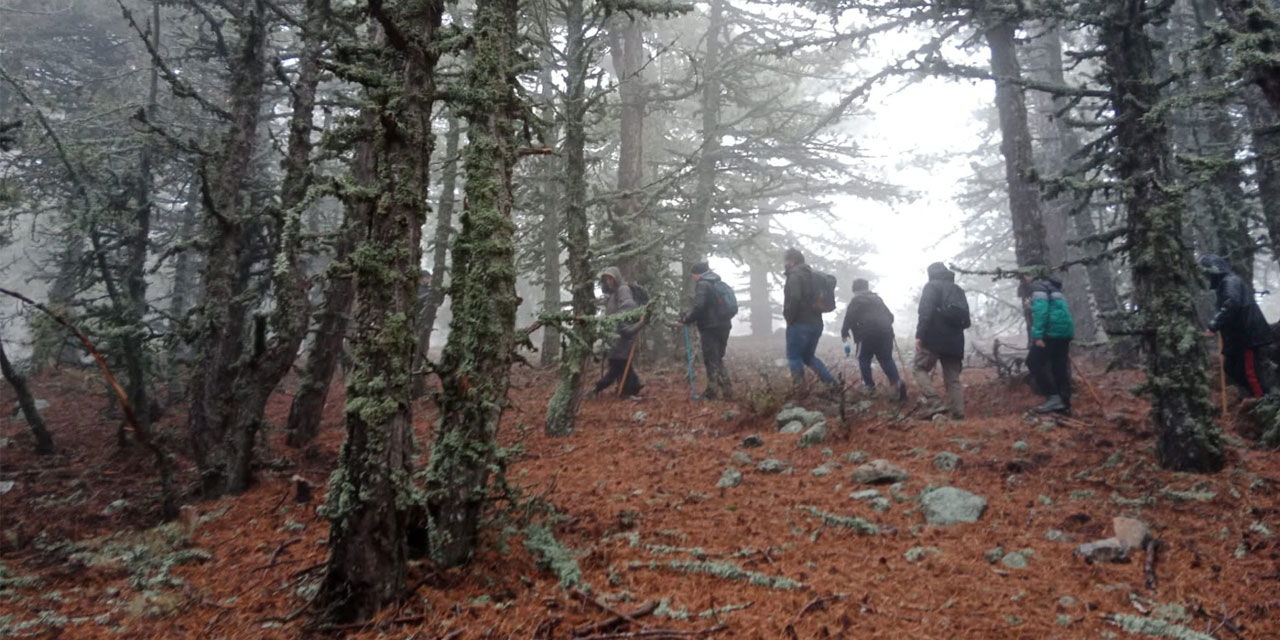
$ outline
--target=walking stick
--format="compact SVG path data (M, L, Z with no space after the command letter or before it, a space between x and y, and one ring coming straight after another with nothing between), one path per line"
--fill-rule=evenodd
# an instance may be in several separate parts
M622 397L635 354L643 330L643 326L637 330L634 336L633 341L624 370L623 375L619 383L617 393L618 397ZM645 320L645 316L641 315L641 325Z
M1095 403L1098 405L1100 411L1105 414L1106 410L1105 406L1099 395L1090 381L1083 373L1073 358L1072 358L1071 365L1075 373L1085 385Z
M1221 333L1218 333L1219 359L1220 387L1222 411L1223 418L1226 419L1228 415L1228 406L1225 370L1225 359L1222 354L1223 346L1223 339Z
M685 324L684 329L684 334L686 346L686 350L688 365L688 376L690 385L691 401L696 401L698 397L696 390L694 378L693 358L691 348L691 343L689 327Z

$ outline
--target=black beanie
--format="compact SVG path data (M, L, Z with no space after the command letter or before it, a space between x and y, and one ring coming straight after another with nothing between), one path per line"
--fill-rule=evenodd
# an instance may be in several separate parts
M869 283L866 279L860 278L852 280L851 289L854 292L858 292L865 291L869 290Z
M710 269L708 262L702 261L692 266L691 270L691 274L698 275L703 274L709 271Z

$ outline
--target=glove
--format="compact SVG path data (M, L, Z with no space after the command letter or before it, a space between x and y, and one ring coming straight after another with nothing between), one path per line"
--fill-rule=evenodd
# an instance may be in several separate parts
M689 313L685 312L680 317L680 324L685 325L690 324L691 319Z
M845 357L847 358L850 356L852 349L850 344L846 343L843 345L844 349Z

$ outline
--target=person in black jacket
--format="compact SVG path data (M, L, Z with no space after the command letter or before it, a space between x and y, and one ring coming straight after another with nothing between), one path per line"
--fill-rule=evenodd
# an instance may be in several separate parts
M608 366L607 372L594 386L592 393L597 394L623 378L625 372L626 377L622 385L622 397L633 398L637 397L643 385L637 373L634 361L628 371L627 366L628 360L631 356L636 335L644 324L642 320L630 323L621 323L617 328L617 335L612 342L606 357ZM604 315L609 316L622 314L637 308L631 289L623 277L619 268L611 266L602 271L599 277L602 290L606 295L604 303Z
M956 289L963 300L963 292L954 282L954 273L947 269L943 263L937 261L927 268L929 279L922 292L918 310L918 322L916 332L916 352L913 369L913 373L926 403L925 417L929 417L949 410L951 417L958 420L964 418L964 393L960 380L964 351L964 330L967 326L967 321L961 325L947 322L941 312L943 303ZM948 407L944 408L932 383L932 370L941 362L943 380L948 396Z
M822 382L832 389L838 384L825 365L815 354L823 329L822 313L816 304L818 293L812 270L805 262L805 258L799 250L792 248L785 251L784 260L786 278L784 286L784 318L786 322L786 354L793 384L793 390L798 397L805 394L805 366L812 368Z
M732 320L716 292L716 286L722 279L712 271L706 261L695 264L691 269L691 276L695 282L693 306L681 316L681 325L696 324L701 338L702 353L708 379L706 391L701 396L707 399L728 399L731 395L731 383L723 362L732 325Z
M1217 332L1221 336L1223 365L1227 375L1247 397L1258 398L1274 390L1267 347L1272 343L1271 329L1256 302L1251 287L1238 275L1233 272L1227 262L1219 256L1210 254L1202 257L1199 262L1202 271L1215 291L1217 311L1209 324L1209 333Z
M906 382L901 377L893 359L894 335L892 324L895 317L879 296L869 290L869 282L859 277L852 282L853 297L848 306L841 334L842 339L847 343L851 337L857 346L857 358L865 389L872 392L875 387L871 365L873 358L879 361L881 367L891 384L897 391L899 402L905 401L907 396Z

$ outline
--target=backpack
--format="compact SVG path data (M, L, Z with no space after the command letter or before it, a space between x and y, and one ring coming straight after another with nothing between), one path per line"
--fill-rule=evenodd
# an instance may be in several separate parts
M647 289L640 285L635 283L628 283L633 301L639 306L643 307L649 303L651 298Z
M732 288L722 280L714 282L713 289L716 300L716 307L720 318L725 320L735 317L738 312L738 304L735 293Z
M940 295L937 307L937 314L945 326L954 329L968 329L971 324L970 312L965 293L959 286L953 283L943 284L943 289Z
M811 294L813 299L812 304L814 309L822 313L828 313L836 310L836 303L835 292L837 284L835 276L817 271L812 271L812 283L813 290Z

